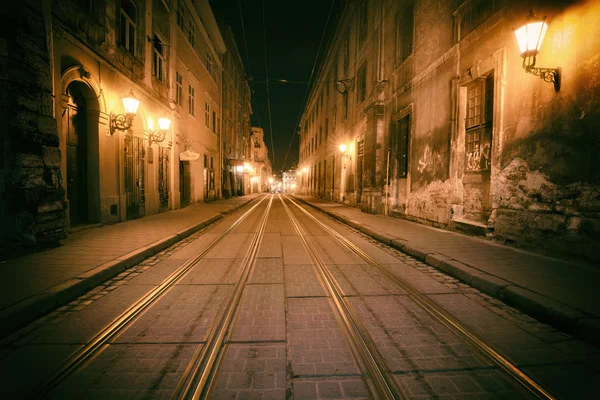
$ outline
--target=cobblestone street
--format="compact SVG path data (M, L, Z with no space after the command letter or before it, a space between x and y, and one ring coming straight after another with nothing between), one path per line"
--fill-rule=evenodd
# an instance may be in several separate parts
M600 371L600 350L540 322L441 271L307 207L280 196L266 196L204 228L95 287L83 295L1 340L2 398L157 398L186 397L198 389L201 397L219 399L336 399L382 397L374 368L380 372L393 397L420 399L531 398L536 397L502 368L497 359L491 358L421 305L416 295L430 299L461 325L547 391L562 399L580 399L592 397ZM159 294L104 337L99 336L149 294L161 287L187 264L187 268ZM359 248L367 258L363 259L336 240L335 231ZM411 287L401 286L364 260L371 260ZM93 341L101 341L99 346L82 355ZM374 353L372 360L365 356L365 348ZM323 276L319 265L327 269Z

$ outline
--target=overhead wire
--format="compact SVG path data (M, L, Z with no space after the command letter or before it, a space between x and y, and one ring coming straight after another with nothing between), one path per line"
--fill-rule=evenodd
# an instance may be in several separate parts
M307 88L304 95L303 104L307 101L307 97L310 91L311 86L310 85L312 81L323 43L333 8L336 0L332 0L328 14L327 18L317 52L313 65L309 79ZM284 161L282 165L282 173L284 168L284 167L296 134L296 129L300 121L302 114L304 108L301 108L297 119L292 131L292 135Z
M270 93L269 88L268 65L267 49L266 34L266 24L264 8L264 0L261 0L262 17L263 27L264 46L265 62L266 89L267 93L268 114L269 118L269 126L271 142L272 152L272 161L271 166L273 169L275 162L275 155L273 137L272 120L271 116Z
M251 64L250 63L249 54L246 36L245 30L245 26L243 17L243 13L242 9L241 0L238 0L239 11L243 38L246 55L246 57L248 68L249 81L251 82L252 80ZM262 128L262 126L260 118L260 114L257 112L256 114L259 126L260 127Z

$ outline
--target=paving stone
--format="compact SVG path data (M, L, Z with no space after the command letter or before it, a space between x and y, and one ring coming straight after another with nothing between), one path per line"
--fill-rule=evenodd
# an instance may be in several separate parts
M286 368L285 345L270 344L266 345L256 344L249 345L241 344L229 344L226 349L220 372L213 389L208 398L229 398L248 399L252 398L261 399L285 399L287 386L286 377Z
M203 285L193 287L193 291L189 286L175 286L151 308L146 311L124 332L115 341L119 343L179 343L186 342L197 343L202 341L207 330L223 304L229 297L233 288L229 286L215 286Z
M308 297L325 296L326 292L316 273L315 268L311 265L286 265L284 268L286 292L288 297Z
M180 285L201 285L230 284L234 284L238 279L243 260L240 258L220 258L218 259L210 258L201 260L177 283Z
M358 377L343 377L335 378L330 377L319 379L295 378L293 382L293 393L294 399L367 399L371 398L368 390L363 380Z
M193 345L138 344L130 345L115 344L110 346L76 374L70 376L50 393L50 398L154 398L174 391L190 360L197 346Z
M288 348L293 375L335 375L355 373L360 373L350 350L344 341L344 337L328 300L323 298L289 298L288 303Z
M385 295L400 294L405 293L371 267L363 264L364 265L339 265L341 266L330 265L326 266L335 278L335 279L342 289L343 294L347 296L359 295Z
M283 283L283 264L281 258L258 258L256 261L248 280L249 283Z
M241 301L241 307L238 312L230 339L232 341L266 341L285 340L286 335L285 328L284 290L282 284L273 284L271 285L247 285L244 290L244 294Z

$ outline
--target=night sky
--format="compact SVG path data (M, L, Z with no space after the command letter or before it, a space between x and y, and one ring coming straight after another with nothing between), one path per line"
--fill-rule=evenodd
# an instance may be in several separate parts
M209 0L218 21L221 17L232 27L240 53L248 75L252 92L252 125L262 127L265 132L265 142L269 150L269 157L273 163L273 148L274 152L273 172L278 174L283 170L298 166L298 143L297 127L307 95L308 83L331 7L333 6L321 52L323 54L332 28L335 26L336 16L342 2L338 0ZM266 64L268 69L271 121L273 133L271 141L266 79L267 75ZM248 51L247 55L241 21L242 15ZM283 83L276 80L296 81L301 83ZM265 64L265 47L268 63Z

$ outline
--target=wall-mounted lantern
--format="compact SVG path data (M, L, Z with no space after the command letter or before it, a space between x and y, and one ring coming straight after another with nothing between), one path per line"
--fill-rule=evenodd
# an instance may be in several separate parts
M131 89L130 92L127 96L122 99L124 106L125 110L125 114L116 114L110 113L110 135L114 134L115 130L121 130L123 131L128 129L132 126L133 120L136 114L140 101L140 100L136 98Z
M537 17L531 12L524 25L514 31L520 50L523 61L523 67L526 72L538 76L548 83L553 83L556 91L560 90L560 72L559 68L541 68L535 67L536 61L536 57L539 52L545 35L549 25L545 21L545 17L541 19Z
M346 158L351 161L352 158L348 151L348 154L347 151L347 145L345 144L340 144L339 146L339 150L342 155L343 166L344 170L346 167Z
M150 129L149 134L149 147L154 143L158 143L164 141L168 132L170 125L171 121L169 118L163 117L158 119L159 129L155 130ZM149 126L151 126L151 122L149 119Z

